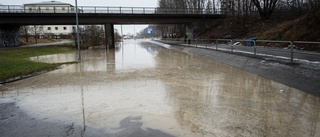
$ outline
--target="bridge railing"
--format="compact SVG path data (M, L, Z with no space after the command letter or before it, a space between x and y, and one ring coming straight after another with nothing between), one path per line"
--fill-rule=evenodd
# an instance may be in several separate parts
M217 11L213 12L209 12L204 9L193 9L189 8L185 9L163 9L148 7L113 7L93 6L78 6L78 10L80 14L83 13L95 13L116 14L222 14L221 12ZM19 5L0 5L0 13L75 13L76 9L75 7L65 6L35 6L25 5L27 6Z
M17 5L0 5L0 13L20 13L24 11L23 6Z
M198 39L192 40L190 44L188 44L188 41L183 38L166 38L161 40L171 44L178 44L186 46L193 46L199 48L204 48L218 50L228 52L235 52L247 54L251 54L255 56L259 55L266 56L280 57L282 59L289 59L292 64L296 58L297 60L297 55L309 55L314 57L308 57L314 61L320 62L320 42L300 41L286 41L266 40L244 39ZM314 51L302 50L301 47L313 48L317 50ZM279 47L274 47L283 44L287 46L281 48ZM281 53L289 55L289 57L282 57ZM304 45L299 48L298 45ZM278 54L273 53L278 51ZM268 54L264 53L267 52Z

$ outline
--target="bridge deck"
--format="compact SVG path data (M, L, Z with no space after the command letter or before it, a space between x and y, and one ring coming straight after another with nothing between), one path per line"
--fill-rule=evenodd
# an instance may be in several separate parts
M104 24L108 23L117 24L186 24L195 22L203 20L215 19L220 18L224 18L224 15L212 15L192 14L188 15L184 14L178 15L180 14L164 14L166 15L158 14L106 14L88 13L79 14L79 24ZM69 13L40 13L42 14L36 13L32 14L26 13L13 13L5 14L1 13L0 16L0 24L11 24L34 25L71 25L75 24L75 14Z
M185 24L197 22L203 20L208 20L212 19L223 18L227 16L219 12L208 12L203 9L163 9L143 7L103 7L83 6L78 7L79 15L79 24L104 24L108 23L117 24ZM11 6L13 5L0 5L0 24L10 24L33 25L71 25L75 24L75 7L60 7L62 6L47 7L44 9L41 7L29 8L19 5Z

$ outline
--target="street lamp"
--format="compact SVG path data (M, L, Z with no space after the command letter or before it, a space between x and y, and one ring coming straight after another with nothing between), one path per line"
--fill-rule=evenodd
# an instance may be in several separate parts
M78 9L77 0L75 0L76 10L76 29L77 33L76 31L77 35L77 39L78 51L78 60L81 60L80 45L79 29L78 12Z

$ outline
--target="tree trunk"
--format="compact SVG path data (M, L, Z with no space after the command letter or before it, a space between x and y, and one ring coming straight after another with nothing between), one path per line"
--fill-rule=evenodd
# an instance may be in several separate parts
M260 1L262 0L252 0L253 3L257 8L261 19L264 20L270 19L270 17L273 11L278 0L263 0L263 2ZM263 4L263 7L260 6Z

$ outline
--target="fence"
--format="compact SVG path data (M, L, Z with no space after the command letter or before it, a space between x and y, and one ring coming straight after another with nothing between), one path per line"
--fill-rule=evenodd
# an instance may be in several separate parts
M229 52L239 52L248 54L252 54L257 57L257 54L264 55L268 55L279 56L283 57L285 55L289 56L290 62L290 63L294 63L295 55L299 57L302 53L306 59L311 59L311 60L320 62L320 52L311 51L307 51L296 49L295 43L296 44L318 45L317 46L319 50L320 48L320 42L298 41L284 41L266 40L244 39L197 39L192 41L189 45L186 40L182 38L177 38L173 39L170 38L166 39L161 39L167 43L174 44L180 44L186 46L192 46L200 48L212 49L217 50L221 50ZM272 48L265 46L257 46L258 43L263 45L265 43L277 44L281 43L288 44L288 46L284 48ZM246 44L243 44L243 42L246 42ZM249 46L242 46L244 45L248 45Z

